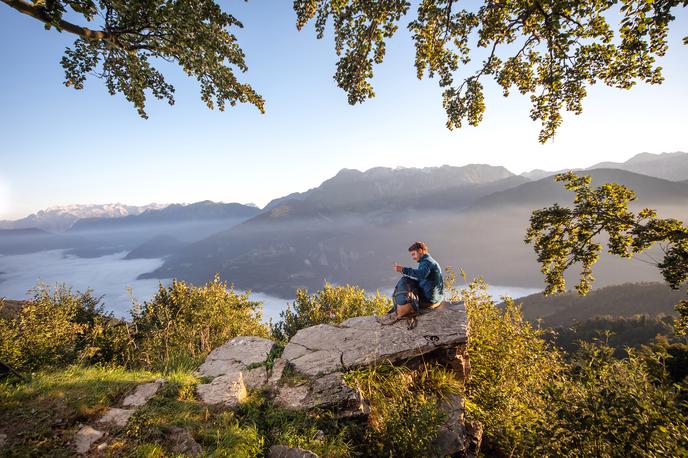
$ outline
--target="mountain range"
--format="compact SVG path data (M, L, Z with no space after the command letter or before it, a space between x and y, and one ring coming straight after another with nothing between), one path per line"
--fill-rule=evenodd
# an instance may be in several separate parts
M238 204L224 204L207 201L189 205L172 205L115 218L85 217L75 222L62 234L44 234L24 237L29 250L31 239L44 239L41 250L50 242L79 256L92 256L127 250L127 258L164 257L164 265L152 272L142 273L141 278L177 278L204 283L216 273L241 288L292 298L295 287L320 288L324 281L357 284L368 289L391 288L397 275L391 268L392 262L411 263L405 248L419 238L428 243L434 256L446 267L462 268L471 276L483 276L490 284L542 287L542 277L531 248L522 242L532 210L555 204L570 205L572 194L550 178L553 172L535 171L519 176L499 166L475 164L461 167L395 168L378 167L363 172L346 168L316 188L274 199L264 209ZM661 215L685 219L688 200L688 153L650 155L643 153L623 163L599 163L585 171L595 183L622 182L638 193L634 208L655 207ZM629 282L660 280L655 268L643 262L604 257L595 270L598 286ZM18 244L8 244L9 234L0 234L0 253Z
M471 276L484 276L492 284L541 287L542 281L532 249L522 242L531 210L558 203L569 204L572 198L563 187L549 178L507 186L508 177L492 183L504 185L505 189L483 194L474 191L468 199L458 187L440 193L437 189L414 194L414 202L429 202L423 209L417 205L387 207L379 202L386 202L389 197L368 199L357 212L348 204L342 207L340 194L348 192L345 187L335 194L337 201L329 205L320 192L283 201L243 223L182 248L168 257L160 268L142 278L180 277L195 282L203 281L216 272L243 287L279 295L291 295L296 287L317 288L325 281L357 284L367 288L392 287L396 275L391 269L392 261L408 262L405 248L419 238L429 243L434 256L445 266L461 267ZM613 169L597 169L589 172L594 183L619 182L636 189L639 204L659 209L661 215L684 217L688 195L688 185ZM603 260L596 272L600 285L630 281L659 280L655 269L645 263L608 258ZM452 208L451 202L461 202Z
M0 220L0 229L21 229L36 228L51 232L62 232L72 227L75 222L84 218L116 218L137 215L149 210L157 210L165 208L165 204L152 204L141 206L135 206L115 203L98 205L97 204L57 206L42 210L15 221Z
M173 204L157 209L148 209L142 212L117 218L90 217L79 219L70 227L69 232L77 232L118 229L143 225L150 225L170 223L176 223L182 221L217 220L232 218L249 218L261 212L257 207L235 203L218 203L207 200L190 204Z
M614 162L608 161L598 163L590 167L583 169L572 169L576 171L583 170L589 170L602 168L609 169L618 169L673 181L686 181L686 176L688 176L688 153L682 152L677 152L654 154L644 152L636 155L624 162ZM540 169L535 169L520 175L531 180L536 180L554 175L565 170L553 171L548 171Z
M461 167L444 166L440 167L414 168L398 168L394 169L382 167L373 168L364 172L350 169L343 169L335 176L323 182L320 186L301 193L295 193L273 200L266 205L265 210L270 210L290 200L307 201L314 205L321 205L336 211L353 211L358 212L379 209L390 209L418 207L425 208L430 204L434 208L465 206L479 196L509 188L527 181L525 178L516 176L505 168L479 164L472 164Z
M25 229L7 229L0 231L0 254L21 254L56 249L67 249L69 254L81 257L97 257L127 250L129 259L137 258L162 257L187 244L197 241L242 222L258 214L260 210L254 206L232 203L203 201L190 204L173 204L158 208L148 208L137 213L118 217L84 217L72 222L69 228L59 233L49 232L39 228Z
M602 162L591 167L591 169L596 168L614 168L665 179L672 181L684 181L688 175L688 153L680 152L674 152L672 153L653 154L647 153L641 153L622 163L614 162Z

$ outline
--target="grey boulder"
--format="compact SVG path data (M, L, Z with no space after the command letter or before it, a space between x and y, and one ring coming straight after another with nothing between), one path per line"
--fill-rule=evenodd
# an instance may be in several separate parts
M76 433L74 438L75 442L76 452L79 454L84 454L88 452L93 444L101 438L104 434L103 432L95 429L90 426L84 426Z
M419 316L416 327L409 330L404 320L390 324L390 317L367 316L351 318L338 325L323 324L301 329L294 335L285 348L282 357L297 371L309 376L320 376L357 367L374 365L382 363L393 363L418 357L440 350L449 350L454 349L467 342L467 317L463 304L444 302L437 308Z
M187 456L200 456L203 452L202 448L193 437L186 429L178 427L171 427L166 434L166 439L170 446L171 451L176 454Z
M129 419L133 414L134 410L133 409L110 408L105 414L105 415L98 420L99 423L107 424L113 426L122 427L126 426Z
M247 396L247 392L241 371L236 371L214 378L210 383L204 384L199 384L196 388L197 394L204 403L213 405L222 404L228 407L232 407L243 401Z
M230 340L210 353L203 364L198 368L198 374L202 376L213 377L222 375L239 370L243 370L252 365L262 363L266 360L269 353L275 344L272 340L254 336L239 336Z

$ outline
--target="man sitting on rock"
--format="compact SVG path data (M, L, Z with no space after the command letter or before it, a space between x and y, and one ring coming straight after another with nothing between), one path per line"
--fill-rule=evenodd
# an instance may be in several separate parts
M396 263L393 264L394 270L410 278L418 283L420 294L420 308L433 308L439 305L443 299L443 274L440 266L430 255L426 244L422 242L415 242L408 249L414 261L418 262L418 266L416 269L409 267L403 267Z

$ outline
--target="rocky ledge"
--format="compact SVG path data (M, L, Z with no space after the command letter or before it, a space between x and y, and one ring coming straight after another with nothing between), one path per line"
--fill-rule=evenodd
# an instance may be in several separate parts
M367 416L367 405L358 392L343 383L342 376L347 370L387 363L412 367L423 362L437 362L451 368L463 379L469 377L470 365L466 349L469 329L464 304L444 302L438 307L419 316L416 327L408 329L405 321L394 322L389 316L384 317L368 316L352 318L338 325L322 324L299 330L287 344L280 357L268 362L269 355L274 354L274 342L264 338L245 336L235 338L213 351L198 371L199 375L213 378L210 382L197 387L199 396L205 403L232 406L241 402L246 396L246 388L262 388L271 393L276 404L286 408L299 409L327 408L342 416ZM476 434L464 423L464 400L457 395L447 399L443 408L447 414L448 421L441 429L436 441L443 455L462 456L473 456L476 449Z
M408 330L404 320L391 323L389 317L366 316L352 318L338 325L322 324L299 330L286 346L282 355L296 370L309 376L317 377L358 367L374 365L385 362L394 363L424 356L436 355L442 353L441 357L452 359L459 355L456 350L463 350L467 341L467 318L463 304L454 304L445 302L439 307L420 316L416 327Z

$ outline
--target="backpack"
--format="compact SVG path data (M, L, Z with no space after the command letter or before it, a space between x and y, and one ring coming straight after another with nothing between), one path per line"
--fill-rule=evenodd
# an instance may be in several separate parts
M420 308L420 292L417 282L405 276L402 276L395 286L392 298L396 315L399 318L415 316L418 312Z

